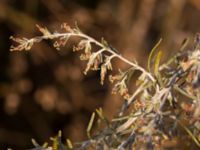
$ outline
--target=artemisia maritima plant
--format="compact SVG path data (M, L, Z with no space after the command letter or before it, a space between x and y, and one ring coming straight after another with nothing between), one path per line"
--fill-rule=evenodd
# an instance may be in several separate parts
M113 93L120 94L123 98L124 103L119 112L113 120L108 120L104 115L101 108L97 109L92 115L86 131L89 139L80 143L72 143L68 140L62 144L61 141L61 134L54 138L52 138L53 142L52 146L45 145L41 146L35 142L33 142L37 149L49 150L54 149L64 150L71 149L103 149L107 150L144 149L153 149L157 150L164 149L183 149L191 148L196 149L200 148L200 46L199 48L200 39L199 34L196 35L193 47L185 50L186 40L182 43L180 48L173 57L161 64L161 59L163 52L158 50L161 40L156 44L149 55L147 69L143 68L135 61L129 61L116 51L103 39L98 41L82 32L78 27L72 28L65 23L61 25L63 33L51 32L45 27L37 26L42 35L30 39L24 38L10 38L17 43L9 49L12 51L20 51L24 50L29 51L35 43L39 43L43 40L51 40L54 42L53 46L57 49L67 44L68 40L72 37L78 37L79 40L76 46L74 46L73 51L82 51L80 59L88 62L84 72L85 75L91 70L100 70L100 80L102 85L107 74L113 70L112 60L117 59L129 65L128 69L123 71L119 69L119 73L115 75L109 75L110 82L114 84ZM133 93L129 93L128 84L134 84L129 82L133 76L136 70L140 74L135 84L136 88ZM90 131L93 126L96 117L105 127L91 135ZM99 48L96 51L94 46Z

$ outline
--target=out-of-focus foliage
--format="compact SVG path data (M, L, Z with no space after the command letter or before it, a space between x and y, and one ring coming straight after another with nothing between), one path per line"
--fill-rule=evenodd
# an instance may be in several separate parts
M77 54L71 52L71 46L62 48L57 52L51 48L51 41L47 41L34 46L33 50L29 52L16 52L10 53L8 49L11 44L9 38L12 35L18 35L27 37L32 37L36 35L34 28L36 24L48 26L49 30L53 31L58 30L61 23L66 22L73 25L76 20L82 30L96 39L103 37L109 41L124 57L130 60L136 59L143 66L147 64L147 57L150 51L161 36L164 39L160 47L164 54L159 65L166 56L171 57L185 37L190 38L190 44L194 33L199 31L200 22L198 18L200 17L200 2L197 0L167 0L163 1L157 0L100 0L96 1L82 0L76 0L72 1L64 0L53 1L41 0L0 0L0 35L1 39L0 46L0 70L1 74L0 79L1 115L0 120L0 144L4 147L12 147L18 149L23 149L31 146L30 138L34 138L41 143L47 140L59 130L63 130L63 137L72 139L72 141L80 141L85 139L87 124L92 111L96 108L102 107L106 115L110 120L119 109L122 103L118 96L110 94L111 89L106 80L103 87L98 84L98 73L91 73L86 77L82 76L83 64L76 58ZM114 61L114 63L124 70L127 66L123 63ZM129 84L130 88L134 88L133 84ZM156 70L157 64L152 68Z

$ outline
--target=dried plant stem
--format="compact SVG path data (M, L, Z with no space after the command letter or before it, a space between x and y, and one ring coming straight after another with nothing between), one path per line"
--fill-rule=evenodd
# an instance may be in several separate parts
M154 77L148 72L143 68L140 66L128 60L122 56L113 51L111 48L107 47L106 47L99 42L93 38L84 34L80 33L82 34L78 33L80 34L74 34L69 33L69 34L71 34L71 36L77 36L88 39L90 41L93 43L94 43L99 46L104 48L109 52L112 54L113 54L113 56L118 58L124 62L128 64L136 69L141 71L142 72L146 75L154 82L156 81ZM65 32L66 36L68 33L66 33ZM64 36L63 34L62 36Z
M81 32L76 33L72 32L74 33L55 33L47 35L39 36L36 37L31 39L27 40L27 43L25 44L30 44L36 42L40 42L41 40L48 39L56 39L62 37L74 37L72 36L84 38L91 42L92 43L93 43L102 48L103 51L100 52L106 51L112 54L113 55L112 58L116 57L117 58L133 67L137 70L141 71L142 72L148 77L149 77L150 80L154 82L156 81L154 77L153 77L151 73L148 72L142 67L137 64L134 63L128 60L119 54L118 54L109 47L108 46L104 46L103 44L91 37Z

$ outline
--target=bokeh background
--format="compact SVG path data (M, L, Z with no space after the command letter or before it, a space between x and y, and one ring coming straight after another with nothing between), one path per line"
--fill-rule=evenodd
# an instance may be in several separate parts
M122 98L118 95L110 95L112 85L109 85L107 80L104 86L99 85L99 72L90 72L87 77L82 74L85 64L79 60L79 53L72 53L72 45L70 43L59 51L55 50L48 40L34 46L30 52L10 52L9 48L12 43L8 38L12 35L22 37L32 37L40 34L35 27L36 24L46 26L52 31L59 30L61 23L66 22L73 27L75 22L77 22L82 31L91 36L99 40L103 37L114 47L120 51L125 57L131 60L135 59L143 66L145 67L148 54L155 43L162 37L163 41L161 47L166 56L170 57L179 47L184 38L189 37L191 43L196 32L200 31L200 0L0 0L0 149L5 149L9 147L17 150L32 148L31 138L35 139L40 143L49 141L49 137L57 134L58 130L62 130L63 138L69 138L73 141L80 141L86 139L86 128L92 111L101 106L106 114L110 119L117 112L122 102ZM119 62L114 62L123 69L128 66Z

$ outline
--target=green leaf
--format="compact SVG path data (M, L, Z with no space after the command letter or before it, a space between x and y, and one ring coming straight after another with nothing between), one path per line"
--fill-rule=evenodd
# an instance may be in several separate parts
M87 130L87 134L88 138L91 138L90 133L90 132L92 128L95 117L95 113L93 112L88 125Z
M163 54L162 51L159 51L156 57L155 63L154 66L154 73L157 77L159 74L159 66L162 55Z
M160 62L161 58L163 54L162 51L159 51L156 57L155 63L154 66L154 73L157 78L158 82L161 86L162 87L164 87L164 83L163 83L161 74L159 70Z
M106 47L109 47L109 45L107 41L102 37L101 39L101 43Z
M103 113L103 111L101 107L98 109L96 109L96 113L98 114L100 121L102 121L108 126L110 126L109 121L105 116Z
M185 38L182 42L181 44L180 51L183 51L188 44L189 40L189 38Z
M162 37L156 44L151 51L150 54L148 58L148 69L149 73L151 69L151 63L153 56L153 55L155 51L158 47L162 41Z
M67 139L66 142L69 149L73 149L73 145L70 139Z
M98 114L101 119L104 119L103 111L101 107L98 109L96 109L97 114Z
M174 85L174 89L180 93L181 94L193 100L194 100L198 99L194 96L187 93L187 92L180 88L176 85Z
M48 147L48 143L46 141L42 146L42 148L47 148Z
M160 67L162 68L166 66L170 66L169 65L174 62L181 53L181 51L183 51L188 44L189 40L189 38L185 38L182 42L181 45L180 50L174 55L165 63Z

